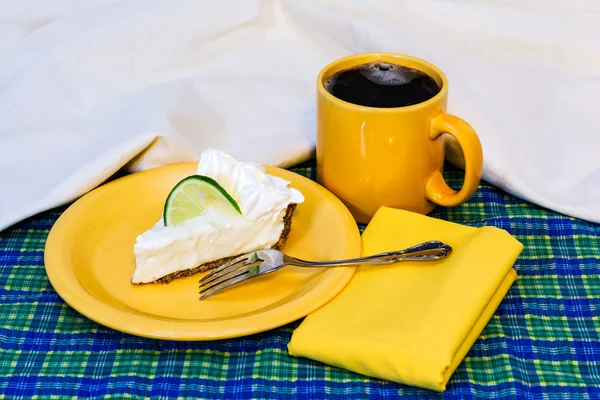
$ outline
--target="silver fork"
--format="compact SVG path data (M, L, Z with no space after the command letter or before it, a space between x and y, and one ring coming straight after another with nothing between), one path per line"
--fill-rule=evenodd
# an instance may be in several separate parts
M199 281L200 301L218 292L252 278L274 272L286 266L311 267L331 267L357 265L369 265L388 264L405 261L440 260L452 252L452 247L439 241L428 241L402 250L383 253L365 257L341 260L313 262L306 261L289 256L280 251L271 249L254 251L234 258L228 262L213 270Z

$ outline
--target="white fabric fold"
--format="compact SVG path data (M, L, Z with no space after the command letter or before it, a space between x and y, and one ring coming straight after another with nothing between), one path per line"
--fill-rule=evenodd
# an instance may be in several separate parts
M409 54L431 61L445 71L450 81L449 111L467 120L478 131L484 150L484 179L505 190L545 207L580 218L600 223L600 158L595 155L600 142L595 130L595 110L600 104L600 4L594 1L552 2L537 0L497 0L343 1L204 1L96 0L90 1L56 0L25 0L0 4L0 230L38 212L70 202L101 183L117 170L137 171L175 162L195 160L203 149L213 147L232 153L241 160L288 167L313 155L315 142L315 76L325 64L348 54L372 51L388 51Z

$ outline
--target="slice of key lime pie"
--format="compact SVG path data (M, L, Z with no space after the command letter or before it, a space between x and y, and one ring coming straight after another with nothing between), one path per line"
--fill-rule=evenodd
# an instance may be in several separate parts
M304 201L303 195L296 189L289 187L290 182L266 173L262 167L253 163L241 162L230 156L217 150L209 149L201 154L196 173L180 181L171 191L165 203L163 217L149 230L139 235L134 246L136 267L131 279L133 284L166 283L177 278L189 276L221 265L232 257L259 249L281 248L286 241L291 228L291 221L296 205Z

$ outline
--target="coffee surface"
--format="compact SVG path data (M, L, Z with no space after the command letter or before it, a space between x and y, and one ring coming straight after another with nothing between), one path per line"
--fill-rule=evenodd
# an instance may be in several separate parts
M400 65L380 62L374 62L356 66L339 72L328 78L325 83L325 89L334 96L344 101L359 105L378 108L388 108L409 106L426 101L435 96L441 90L436 81L426 73Z

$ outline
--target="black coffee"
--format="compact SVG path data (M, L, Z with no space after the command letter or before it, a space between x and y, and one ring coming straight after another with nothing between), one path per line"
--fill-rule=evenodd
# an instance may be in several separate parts
M325 83L326 90L334 96L347 102L368 107L387 108L409 106L423 102L433 97L440 91L440 87L432 77L420 71L399 65L380 62L374 62L367 64L359 65L339 72L327 79Z

